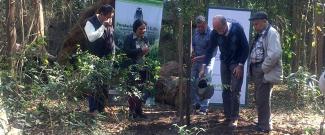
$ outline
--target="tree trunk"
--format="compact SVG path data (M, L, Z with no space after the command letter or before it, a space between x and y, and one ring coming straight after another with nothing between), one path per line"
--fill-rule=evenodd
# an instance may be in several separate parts
M38 36L43 37L45 36L44 28L45 28L44 24L44 20L43 9L42 0L35 0L36 4L37 10L36 12L38 21L37 22L37 26L38 26L37 30Z
M185 103L184 101L185 108L186 124L189 125L190 125L190 115L191 109L190 111L190 106L192 106L190 92L191 94L191 60L192 42L192 22L190 19L190 22L188 26L186 27L190 29L190 33L188 32L184 33L186 34L185 37L190 37L186 39L185 40L185 45L186 45L184 49L185 49L184 57L186 68L185 77L187 80L186 79L186 84L184 96L185 98Z
M308 43L309 47L308 48L308 53L307 58L309 58L308 62L309 71L314 74L317 74L317 52L316 48L318 43L317 39L316 26L316 2L317 1L313 0L310 3L310 19L309 17L310 22L311 22L308 27L311 30L307 33L309 33L309 38L310 36Z
M24 9L23 4L24 6L24 1L22 0L20 0L20 23L21 27L20 25L21 29L21 45L24 46L25 42L25 36L24 21Z
M68 57L70 55L76 51L78 47L76 46L79 44L82 50L87 42L87 38L84 32L83 28L85 25L87 21L87 17L88 18L95 14L97 10L101 5L106 4L112 4L110 5L114 6L115 2L114 0L100 0L93 6L89 8L82 13L81 12L81 16L77 22L74 26L70 31L68 35L65 40L63 45L59 52L58 57L58 59L59 63L64 64L62 63L67 63Z
M294 35L298 38L296 39L292 46L292 49L294 53L291 65L292 72L294 72L298 70L299 63L299 59L300 55L299 49L301 45L299 41L300 40L299 38L301 37L299 33L300 29L299 21L301 16L300 12L300 8L297 5L299 0L293 0L290 6L291 6L292 11L291 14L293 18L291 24L292 24L292 28L294 32L297 35Z
M297 33L299 33L298 40L298 50L297 55L298 53L297 59L298 57L297 62L298 60L299 64L296 68L297 68L300 66L307 67L307 63L306 59L307 59L306 55L307 44L306 40L308 28L307 30L308 9L307 11L309 4L308 6L308 1L300 0L299 1L298 5L299 10L297 11L299 11L297 15L299 16L300 23L299 26Z
M184 77L183 76L183 43L183 19L181 15L180 15L178 19L178 34L177 38L178 54L178 61L179 65L178 70L180 81L181 82L183 82ZM184 124L184 96L183 96L185 92L184 91L184 85L180 85L179 88L179 95L182 95L180 96L179 97L180 105L179 109L180 123L183 124Z
M16 35L15 18L15 8L16 3L15 0L8 0L7 15L7 40L8 44L6 50L6 52L4 52L7 57L8 67L8 69L12 69L13 67L13 63L12 56L14 52L16 45Z
M43 11L42 0L33 0L33 5L35 8L33 12L34 16L32 17L36 17L32 19L34 19L34 23L32 20L31 27L29 28L33 28L31 30L32 33L31 38L28 39L30 39L29 42L33 42L34 41L39 37L43 37L45 36L44 33L44 20Z
M324 53L325 48L324 39L325 29L321 27L325 24L324 15L325 17L325 13L324 6L322 12L323 13L316 13L315 18L316 29L316 33L317 49L317 74L323 73L322 72L325 62L324 64L325 51Z

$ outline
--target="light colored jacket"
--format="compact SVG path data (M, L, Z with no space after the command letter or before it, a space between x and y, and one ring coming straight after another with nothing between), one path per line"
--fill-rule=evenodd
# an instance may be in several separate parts
M262 69L264 73L264 80L273 84L277 84L281 83L283 79L282 60L282 51L279 34L276 29L271 26L270 27L270 28L266 34L264 35L263 36L263 45L265 54L264 55L264 60L262 64Z
M325 95L325 70L320 77L319 80L319 87L323 95Z

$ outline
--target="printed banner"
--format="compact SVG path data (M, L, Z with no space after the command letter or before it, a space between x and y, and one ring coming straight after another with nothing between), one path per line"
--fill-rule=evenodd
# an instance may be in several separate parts
M132 26L134 21L138 19L142 19L147 22L147 28L146 37L148 38L151 49L153 47L158 48L159 42L160 32L162 19L163 5L163 0L116 0L115 6L116 10L115 17L115 30L116 42L118 47L122 47L125 37L129 34L133 32L133 28Z
M213 28L212 24L212 20L215 15L221 15L225 16L228 22L237 22L241 24L243 28L248 41L249 41L250 23L249 19L251 14L251 11L247 10L231 9L217 8L209 8L208 11L208 27ZM220 65L220 60L219 58L220 54L220 50L215 50L217 51L213 54L217 54L212 58L211 63L208 68L208 73L211 75L212 83L215 87L215 91L213 96L210 100L210 103L216 103L218 104L223 103L222 96L222 86L221 82ZM247 78L248 73L247 71L248 67L246 61L244 68L244 76L243 83L241 88L240 97L240 102L241 106L246 104L247 90L248 85Z

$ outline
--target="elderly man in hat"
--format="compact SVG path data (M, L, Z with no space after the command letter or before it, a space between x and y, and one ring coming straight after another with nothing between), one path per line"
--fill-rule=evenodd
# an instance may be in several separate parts
M199 74L201 67L204 62L205 54L208 47L209 38L210 32L211 31L207 24L205 17L200 15L196 19L195 24L196 22L196 28L192 39L192 59L191 78L193 83L191 83L191 92L192 104L195 110L199 108L199 114L207 114L208 104L208 99L203 99L197 94L198 90L197 82L199 81Z
M282 77L282 59L281 61L282 50L280 42L280 38L279 34L276 29L269 24L268 19L267 13L261 11L256 13L248 20L252 21L253 26L256 33L250 52L250 69L253 81L255 88L255 97L258 116L258 121L256 127L257 130L263 132L268 132L272 129L271 118L270 120L271 112L271 96L273 84L281 83Z
M239 23L233 22L227 22L226 18L222 15L218 15L213 18L213 30L210 34L210 38L209 47L206 54L204 63L199 76L203 76L206 70L206 67L210 62L215 50L219 47L220 53L220 67L222 87L223 90L222 95L225 119L224 123L233 128L237 127L237 123L239 118L240 93L243 80L244 65L248 56L249 49L248 42L243 29Z

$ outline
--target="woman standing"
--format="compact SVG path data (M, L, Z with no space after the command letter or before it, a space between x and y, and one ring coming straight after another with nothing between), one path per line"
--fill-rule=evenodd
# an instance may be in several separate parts
M136 65L144 65L144 56L148 54L149 50L148 46L149 44L148 40L145 36L146 29L147 23L141 19L137 19L133 24L133 33L129 34L126 38L124 42L123 49L127 56L130 60L128 63L129 66L131 66L131 73L134 72L139 73L140 77L140 81L135 81L135 79L134 75L130 74L129 76L129 80L130 86L138 85L139 84L143 86L137 88L141 91L142 91L143 87L144 82L145 83L146 79L148 76L148 72L147 70L143 68L138 68L140 67ZM135 95L134 91L129 88L130 93L131 93L128 99L129 107L129 116L133 118L146 118L142 110L142 103L139 97ZM144 100L145 102L145 97Z

